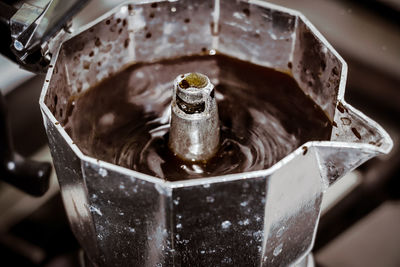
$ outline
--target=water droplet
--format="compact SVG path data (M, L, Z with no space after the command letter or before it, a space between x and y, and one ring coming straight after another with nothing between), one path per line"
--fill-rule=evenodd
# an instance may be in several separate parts
M246 219L242 221L239 221L239 225L249 225L250 224L250 220L248 219Z
M95 213L101 216L102 216L102 213L99 208L98 208L94 206L90 206L89 209L90 211Z
M231 258L227 257L225 257L222 261L222 263L231 264L233 263Z
M239 204L243 207L244 207L248 205L248 201L244 201Z
M263 230L260 230L255 232L254 231L253 236L256 240L257 241L261 242L263 238Z
M106 177L108 173L106 169L102 168L101 169L100 167L98 172L101 177Z
M14 162L10 161L7 163L7 166L8 170L12 171L13 170L14 170L16 165L15 164Z
M281 252L283 247L283 243L280 244L274 249L273 254L274 256L278 256Z
M211 196L207 196L206 198L206 202L209 203L213 203L215 200L215 198Z
M231 222L227 220L227 221L222 222L221 226L222 226L223 229L227 229L231 226Z
M177 229L181 229L182 228L182 224L180 223L176 225L176 227Z
M133 233L135 232L135 229L131 227L129 227L129 231Z
M277 231L276 236L277 238L278 236L278 238L282 236L285 230L285 226L283 226Z

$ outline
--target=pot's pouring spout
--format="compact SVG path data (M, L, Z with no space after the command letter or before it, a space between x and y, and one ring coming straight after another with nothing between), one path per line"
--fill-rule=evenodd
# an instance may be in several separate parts
M331 142L319 142L315 147L316 156L319 164L321 175L326 185L329 186L350 171L356 168L368 160L380 154L385 154L389 153L393 146L393 142L389 135L381 126L347 103L343 100L339 100L337 106L337 110L335 114L331 138Z

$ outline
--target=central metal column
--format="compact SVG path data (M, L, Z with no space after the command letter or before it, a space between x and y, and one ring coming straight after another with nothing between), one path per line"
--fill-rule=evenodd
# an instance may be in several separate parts
M219 143L219 123L218 110L215 98L215 91L214 86L210 81L208 77L199 73L187 73L176 78L174 82L174 88L171 106L171 123L169 141L169 146L175 155L184 160L191 161L205 161L211 158L215 154L218 149Z

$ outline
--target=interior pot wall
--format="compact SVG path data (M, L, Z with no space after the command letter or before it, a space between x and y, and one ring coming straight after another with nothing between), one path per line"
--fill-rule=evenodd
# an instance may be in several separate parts
M288 64L291 60L296 28L297 17L291 14L278 10L273 9L268 6L251 4L243 1L239 1L232 4L232 1L221 1L220 8L219 26L217 50L221 52L246 61L287 72L289 72Z
M102 18L96 23L64 43L61 48L47 95L46 103L57 119L62 122L66 120L74 97L114 73L135 62L153 62L161 59L174 58L190 55L219 52L257 64L281 70L292 74L305 92L324 110L331 120L333 120L340 79L341 67L340 61L336 57L316 36L302 20L298 13L283 9L279 9L262 2L258 5L242 1L234 2L226 0L218 1L190 1L183 0L174 2L140 3L121 6L113 15Z
M132 4L121 6L113 15L103 18L98 22L84 30L67 41L61 47L46 96L45 102L55 116L58 121L64 121L70 108L70 103L74 98L99 82L129 65L138 62L153 62L159 60L205 53L211 49L213 37L210 32L210 24L212 20L212 13L214 6L212 1L179 1L177 2L164 2L141 4Z
M326 44L321 41L311 29L307 26L303 20L299 16L297 25L295 43L293 53L293 61L290 65L294 77L304 92L312 98L325 112L332 122L333 121L339 90L339 85L341 81L342 68L342 64L337 57Z

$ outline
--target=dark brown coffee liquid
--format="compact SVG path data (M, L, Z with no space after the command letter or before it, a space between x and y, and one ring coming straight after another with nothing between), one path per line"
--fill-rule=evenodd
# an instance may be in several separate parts
M112 163L171 181L213 176L265 169L271 166L305 142L312 140L330 140L331 126L327 117L311 99L303 93L293 78L287 74L241 61L222 55L213 56L196 56L146 64L136 64L103 81L76 98L70 115L63 124L74 141L85 154ZM173 81L178 75L189 72L199 72L207 75L216 87L216 92L221 128L220 148L215 157L207 162L184 162L173 155L168 148L168 139L170 108Z

